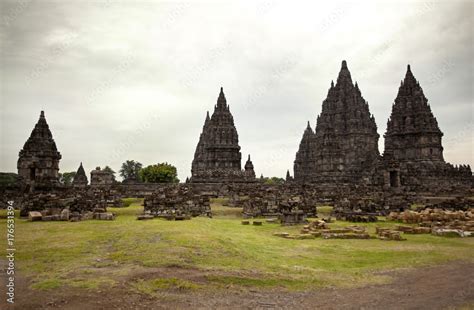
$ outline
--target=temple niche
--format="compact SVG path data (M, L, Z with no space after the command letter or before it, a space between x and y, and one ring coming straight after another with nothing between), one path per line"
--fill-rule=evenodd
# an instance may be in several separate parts
M415 78L409 64L405 77L400 86L392 108L391 114L387 124L387 130L384 136L385 140L385 148L383 156L383 186L391 188L405 186L414 187L424 187L431 188L436 185L445 186L453 186L465 184L469 184L472 174L470 166L466 165L454 166L444 161L442 141L443 134L419 83Z
M357 83L353 83L346 61L343 61L336 83L331 82L327 97L323 102L321 114L317 118L316 127L314 133L309 122L304 132L294 163L294 181L320 184L335 183L352 183L375 184L375 168L380 157L378 146L379 137L374 117L370 112L368 104L363 97Z
M237 131L234 124L234 120L222 89L221 88L217 103L214 108L214 112L211 117L207 111L207 113L203 129L198 142L192 164L192 175L189 181L192 183L211 183L234 182L251 182L255 181L255 174L252 162L249 157L244 170L241 169L241 155Z
M53 188L59 186L59 163L61 155L57 148L51 132L45 118L44 111L41 111L39 119L30 136L19 153L19 158L17 164L18 174L24 183L33 188Z

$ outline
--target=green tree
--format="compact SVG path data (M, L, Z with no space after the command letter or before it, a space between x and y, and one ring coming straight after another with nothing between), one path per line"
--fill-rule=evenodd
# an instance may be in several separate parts
M15 173L4 173L0 172L0 187L5 186L10 186L14 185L17 181L18 179L18 175Z
M113 169L108 166L104 166L106 167L101 170L104 171L111 173L109 174L112 174L113 179L115 182L115 173L116 173Z
M271 185L275 185L284 184L285 182L286 181L282 178L276 177L272 177L270 178L267 177L263 178L265 184Z
M177 183L180 181L177 177L177 169L173 165L166 163L161 163L154 165L150 165L140 170L139 174L142 181L150 183Z
M142 164L136 161L132 160L126 160L122 165L120 170L119 171L120 176L125 180L130 179L134 180L138 180L139 178L139 172L142 168Z
M60 180L61 183L65 185L71 185L74 178L76 174L76 172L64 172L59 174Z

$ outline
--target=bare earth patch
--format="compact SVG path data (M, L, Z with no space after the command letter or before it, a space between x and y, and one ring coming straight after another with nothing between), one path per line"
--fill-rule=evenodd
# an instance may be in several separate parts
M198 288L199 283L208 284L210 276L224 276L226 275L195 269L186 269L177 267L153 268L146 270L137 270L126 277L120 279L114 287L102 290L91 290L80 288L62 287L45 290L31 290L29 281L21 277L17 278L15 309L186 309L339 309L458 309L471 309L474 305L474 264L465 262L452 262L444 265L384 272L383 275L392 277L393 281L387 284L372 285L356 288L330 288L299 292L277 289L263 289L247 288L230 284L213 290ZM155 279L166 279L158 283L162 289L153 295L130 289L130 284L139 281L149 281ZM0 304L4 310L5 302L3 298ZM197 283L196 287L187 285L186 283ZM226 276L237 276L234 273Z

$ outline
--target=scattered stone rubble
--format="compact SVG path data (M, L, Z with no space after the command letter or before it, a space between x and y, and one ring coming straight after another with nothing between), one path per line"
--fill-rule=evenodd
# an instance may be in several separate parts
M304 211L300 210L296 207L288 211L289 210L283 210L281 216L280 214L280 218L281 224L286 226L291 225L296 225L300 224L307 223L306 215Z
M84 190L82 191L71 191L51 193L35 193L27 194L19 200L17 202L20 209L20 216L27 217L32 221L77 221L90 219L107 220L111 220L115 219L115 215L107 211L108 191L89 190L89 191Z
M464 211L459 210L455 211L427 208L420 212L417 212L408 210L403 212L391 212L387 219L393 221L399 221L410 225L397 225L393 228L381 227L376 227L376 236L381 240L405 241L401 234L432 234L438 236L456 236L465 237L474 236L474 208ZM299 235L294 235L284 232L278 232L273 235L291 239L311 239L317 237L321 237L324 239L371 239L366 227L360 226L350 226L336 229L330 228L327 221L318 219L309 223L308 225L304 225Z
M352 222L362 222L366 223L373 222L377 222L378 218L377 217L378 213L353 212L350 212L344 211L342 212L334 213L335 216L337 220L340 220Z
M419 212L407 210L403 212L391 212L387 218L388 220L399 221L406 223L413 224L417 223L430 224L439 222L446 223L451 223L456 221L467 222L474 222L474 207L466 211L454 211L438 209L427 208Z
M430 233L441 236L457 235L464 237L474 235L474 208L471 208L466 211L453 211L436 208L427 208L419 212L407 210L401 213L399 212L391 212L387 218L388 220L398 221L409 224L418 224L418 226L397 226L397 230L407 233L417 234L418 233Z
M401 232L399 231L393 230L388 228L376 227L376 234L378 235L378 239L383 240L384 240L405 241L407 239L403 238L402 239Z
M50 210L46 210L42 212L36 211L30 211L28 214L28 219L31 221L69 221L74 222L93 219L100 220L115 220L115 214L113 213L107 212L103 209L95 209L92 211L82 213L76 212L70 212L69 209L64 209L59 213Z
M233 197L233 206L240 202L243 209L244 217L257 217L261 216L266 217L272 216L281 218L283 223L290 224L306 223L306 217L314 217L316 214L316 203L314 191L308 188L287 186L274 186L256 185L252 188L247 188L245 193L241 196L247 197L244 199L236 199L234 194L230 197Z
M192 189L185 185L170 185L172 186L163 187L145 198L144 205L145 216L139 217L139 219L149 219L151 216L177 220L190 219L191 217L202 216L212 216L209 197L195 192Z
M286 232L282 232L274 233L275 236L277 236L289 239L312 239L317 237L321 237L324 239L370 239L370 236L367 231L366 227L360 226L350 226L343 228L330 228L327 222L322 220L311 221L308 225L304 225L299 235L292 235Z

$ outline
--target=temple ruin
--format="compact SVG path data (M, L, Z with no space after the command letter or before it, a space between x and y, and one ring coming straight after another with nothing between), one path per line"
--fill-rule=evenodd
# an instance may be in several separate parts
M53 188L59 184L59 163L61 155L57 148L51 132L45 118L44 111L41 111L39 119L30 136L19 153L19 158L17 164L18 174L22 181L31 188Z
M106 170L101 169L100 167L96 167L96 169L91 171L91 186L109 186L113 184L114 182L114 178L113 174Z
M88 184L88 180L85 171L81 162L79 167L75 175L72 183L74 187L86 187Z
M405 77L400 86L392 108L391 115L387 123L387 130L384 136L385 148L383 156L383 184L385 188L405 186L416 187L449 186L470 185L472 174L470 166L464 165L457 167L445 162L443 157L442 132L419 83L415 78L409 64Z
M288 224L305 222L307 216L316 216L316 205L334 205L333 214L337 218L359 222L376 220L376 216L410 209L414 203L458 210L473 205L472 200L460 199L473 196L473 176L469 165L452 166L443 159L442 133L419 83L415 78L409 66L395 98L385 135L385 149L382 156L379 152L377 126L357 83L353 83L347 64L343 61L336 83L332 82L313 131L309 121L303 134L294 163L294 177L287 171L284 184L266 184L263 177L256 179L253 163L249 154L243 169L237 130L222 88L211 116L207 113L192 164L192 176L183 184L160 184L132 181L116 182L110 170L97 168L90 173L90 185L81 162L71 186L59 183L59 162L61 158L42 110L39 120L19 154L18 165L18 176L15 186L0 186L2 196L14 200L22 210L22 215L33 210L45 216L42 220L61 219L61 214L65 209L76 212L72 218L77 220L91 218L113 219L113 215L106 213L105 206L120 206L122 197L145 197L145 218L162 217L178 219L210 214L209 198L227 198L230 206L242 208L244 215L248 217L269 216L278 217Z
M407 190L431 190L442 187L459 187L470 188L472 184L472 172L469 165L461 165L457 167L445 162L443 156L442 133L419 83L415 78L409 65L392 108L392 113L388 121L385 136L385 149L382 157L379 153L377 128L374 117L370 113L368 104L362 96L357 83L353 84L347 64L344 60L335 86L332 81L327 97L323 102L321 115L318 116L315 131L311 128L309 121L303 134L294 163L294 180L301 183L365 185L390 189L403 187Z

